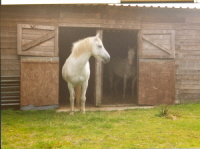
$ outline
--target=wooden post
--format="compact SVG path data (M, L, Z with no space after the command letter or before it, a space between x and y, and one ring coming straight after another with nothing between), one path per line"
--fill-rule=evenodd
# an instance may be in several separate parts
M21 42L22 38L22 28L21 24L18 24L17 27L17 54L20 55L21 55L21 46L22 40Z
M102 66L102 62L99 60L95 59L95 99L94 97L95 101L95 104L97 107L101 105L102 97L102 81L103 83L102 74L103 71ZM101 36L99 37L102 41L102 35L103 31L101 30L97 30L97 33Z

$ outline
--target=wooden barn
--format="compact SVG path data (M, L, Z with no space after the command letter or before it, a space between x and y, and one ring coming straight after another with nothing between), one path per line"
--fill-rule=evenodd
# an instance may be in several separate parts
M121 83L118 88L120 94L115 98L111 97L108 78L108 67L97 60L90 58L91 75L88 88L86 105L91 106L150 105L200 102L200 9L177 8L145 7L118 5L17 5L15 6L1 6L1 105L5 108L9 106L18 107L23 110L34 109L45 109L56 108L60 106L69 104L69 94L66 82L61 78L61 71L63 64L71 51L72 43L80 39L100 33L105 47L110 54L111 58L116 56L123 57L127 57L127 50L128 46L134 46L137 54L137 60L134 64L137 68L137 81L135 85L135 93L133 97L131 94L131 85L128 80L127 87L127 94L126 99L121 99L122 87Z

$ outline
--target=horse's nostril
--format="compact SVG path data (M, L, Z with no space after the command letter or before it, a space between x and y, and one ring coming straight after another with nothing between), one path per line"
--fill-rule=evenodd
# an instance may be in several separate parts
M108 57L104 59L104 63L108 63L110 61L110 57Z

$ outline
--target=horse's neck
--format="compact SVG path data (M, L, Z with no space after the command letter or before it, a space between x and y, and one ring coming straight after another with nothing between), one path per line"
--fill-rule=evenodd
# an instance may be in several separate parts
M92 55L88 52L84 53L83 53L77 57L74 57L73 54L71 55L75 60L75 64L79 69L80 67L80 69L84 67L90 58L91 56Z
M75 58L75 65L79 66L77 67L79 68L84 67L88 61L91 56L91 51L89 49L93 48L91 47L91 43L90 38L85 38L87 39L82 40L77 43L75 43L73 48L75 48L71 51L73 51L71 54L71 56L74 60Z

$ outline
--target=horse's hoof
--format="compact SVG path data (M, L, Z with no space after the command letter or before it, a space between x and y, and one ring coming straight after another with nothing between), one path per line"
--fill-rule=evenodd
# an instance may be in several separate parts
M82 114L85 114L85 111L81 111Z

